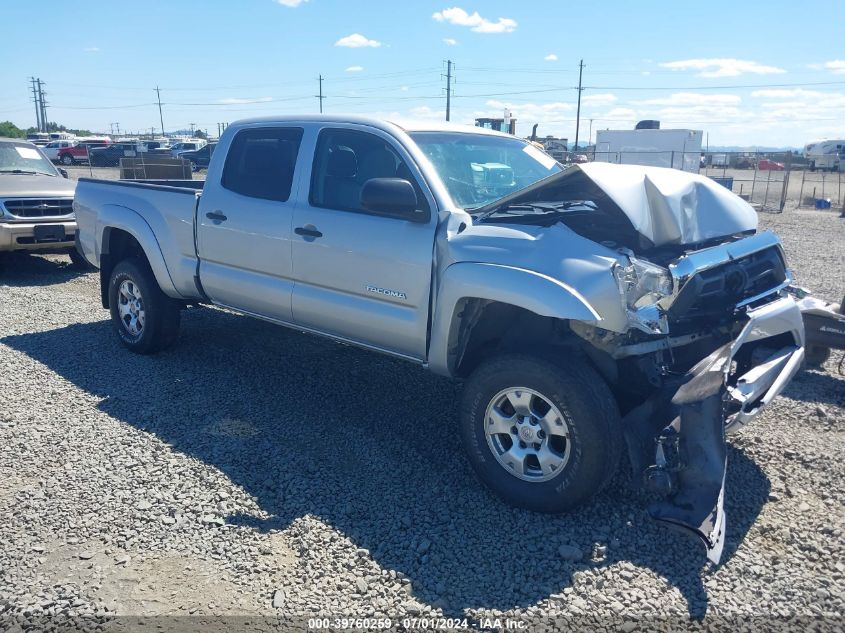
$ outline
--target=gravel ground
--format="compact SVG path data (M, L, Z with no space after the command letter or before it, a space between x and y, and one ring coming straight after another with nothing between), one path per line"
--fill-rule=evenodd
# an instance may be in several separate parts
M845 381L836 371L838 352L822 371L804 371L758 421L731 442L727 480L728 539L721 567L709 568L701 546L648 520L643 498L626 490L624 474L591 505L562 517L543 516L506 507L477 484L462 453L454 424L459 386L408 364L210 308L186 311L179 345L155 357L136 357L120 347L99 304L98 275L73 271L63 256L15 256L0 277L0 578L0 628L29 624L38 630L46 615L250 615L238 627L260 627L255 617L374 616L445 615L483 626L487 617L508 617L551 629L563 621L633 630L674 627L704 617L705 628L722 618L821 616L820 629L840 630L844 608ZM845 290L845 222L831 213L801 212L762 216L762 223L780 232L799 282L836 301Z

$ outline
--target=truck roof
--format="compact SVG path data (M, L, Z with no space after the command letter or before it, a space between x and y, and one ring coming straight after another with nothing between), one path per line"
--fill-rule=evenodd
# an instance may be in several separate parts
M385 119L358 115L325 115L302 114L304 115L287 115L267 116L237 120L231 125L241 125L257 123L272 123L309 122L332 123L352 123L371 126L388 131L391 126L396 126L407 132L417 132L428 131L443 132L447 131L480 134L512 138L518 138L509 134L471 125L459 124L445 121L425 120L411 120L400 118Z

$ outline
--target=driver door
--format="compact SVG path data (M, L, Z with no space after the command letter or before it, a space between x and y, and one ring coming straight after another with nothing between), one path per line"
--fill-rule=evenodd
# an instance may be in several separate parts
M425 359L434 234L436 226L436 213L430 213L425 224L374 214L361 208L360 195L363 184L371 178L402 178L411 180L422 208L433 209L432 199L406 152L389 136L376 130L349 128L322 128L317 139L308 199L294 209L292 245L294 284L292 307L294 321L301 326L416 359Z

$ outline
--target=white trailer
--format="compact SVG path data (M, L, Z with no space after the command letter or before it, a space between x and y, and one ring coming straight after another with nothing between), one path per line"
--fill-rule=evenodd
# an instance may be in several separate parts
M807 159L811 170L819 169L824 170L836 171L840 170L845 162L845 140L841 139L834 139L832 140L823 140L810 143L805 146L803 154L805 159Z
M630 164L650 166L669 167L693 173L699 173L703 132L699 130L679 129L640 129L638 130L598 130L596 138L595 161L622 164Z

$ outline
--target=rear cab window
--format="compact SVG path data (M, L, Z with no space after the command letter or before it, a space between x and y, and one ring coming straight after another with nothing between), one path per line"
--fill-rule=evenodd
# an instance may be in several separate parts
M303 134L303 128L286 128L275 127L247 129L238 132L232 142L227 155L222 177L222 186L231 191L250 197L285 202L290 196L296 162Z

